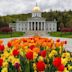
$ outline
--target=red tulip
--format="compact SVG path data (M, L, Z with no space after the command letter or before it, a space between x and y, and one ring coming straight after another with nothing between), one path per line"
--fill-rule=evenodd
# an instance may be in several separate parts
M65 44L67 44L67 41L64 41Z
M26 54L26 58L29 60L33 60L33 52L27 52Z
M4 45L0 45L0 51L3 52L4 50Z
M42 50L44 51L40 51L42 52L40 53L42 57L46 57L46 50Z
M16 56L20 55L19 54L19 51L15 49L13 51L13 55Z
M23 42L27 42L27 40L23 39Z
M37 64L37 70L40 71L44 71L45 69L45 63L43 61L39 61Z
M15 63L14 67L17 69L19 69L20 65L19 63Z
M63 72L64 70L64 65L62 64L58 67L58 71L62 71Z
M34 48L36 47L33 45L32 45L29 47L32 51L33 49Z
M0 59L0 67L1 67L3 63L3 59Z
M7 45L8 47L12 47L12 45L9 41Z
M57 57L55 58L54 59L53 64L56 68L57 67L61 65L61 58Z
M56 42L60 42L60 39L57 39Z

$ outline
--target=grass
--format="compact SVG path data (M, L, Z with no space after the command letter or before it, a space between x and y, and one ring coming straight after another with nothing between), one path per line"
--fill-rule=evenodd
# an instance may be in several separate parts
M50 36L57 37L61 37L68 38L72 38L72 32L52 32L50 33L49 31Z
M19 37L24 35L24 32L14 32L10 33L0 33L0 38L8 38L15 37Z
M0 38L7 38L16 37L20 37L24 35L26 33L22 32L12 32L12 34L10 33L0 33ZM63 32L49 32L50 36L57 37L70 38L72 38L72 32L65 32L67 33Z

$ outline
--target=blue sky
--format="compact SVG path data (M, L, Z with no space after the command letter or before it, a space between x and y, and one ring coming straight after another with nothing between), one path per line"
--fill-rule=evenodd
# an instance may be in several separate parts
M72 0L0 0L0 15L2 16L3 15L7 15L16 14L27 13L32 12L32 8L35 6L36 2L37 2L42 11L49 11L50 9L55 10L62 10L60 11L66 10L70 10L71 9L72 11Z

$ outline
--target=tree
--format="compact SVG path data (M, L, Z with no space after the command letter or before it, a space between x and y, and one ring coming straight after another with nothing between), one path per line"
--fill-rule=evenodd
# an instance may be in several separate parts
M64 28L64 24L62 23L60 23L60 29Z

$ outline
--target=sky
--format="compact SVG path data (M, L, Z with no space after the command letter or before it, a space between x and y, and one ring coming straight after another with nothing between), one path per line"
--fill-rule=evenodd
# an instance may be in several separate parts
M54 10L59 10L63 11L66 10L70 10L71 9L72 11L72 0L0 0L0 16L6 15L19 14L27 13L31 13L33 8L36 4L36 1L38 5L41 9L41 11L45 11Z

